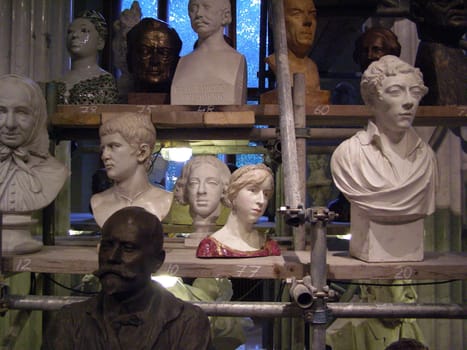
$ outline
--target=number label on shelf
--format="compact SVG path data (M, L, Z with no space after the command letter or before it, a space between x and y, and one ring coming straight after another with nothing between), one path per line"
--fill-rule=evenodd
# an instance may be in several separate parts
M254 278L261 268L261 266L251 265L235 265L239 268L236 272L236 273L235 277Z
M397 279L411 279L414 275L415 270L412 267L408 266L404 266L406 267L401 267L396 273L394 278Z
M91 113L96 113L97 111L97 106L95 105L89 105L85 106L81 106L79 107L80 111L82 114Z
M31 271L31 265L30 267L32 260L29 258L20 258L18 262L16 268L17 271Z

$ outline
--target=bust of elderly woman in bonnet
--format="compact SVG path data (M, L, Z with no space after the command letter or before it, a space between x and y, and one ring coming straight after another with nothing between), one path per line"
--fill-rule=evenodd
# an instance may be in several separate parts
M274 180L272 170L263 164L247 165L239 168L232 173L227 192L224 198L225 205L231 209L226 223L222 228L200 242L197 251L197 257L209 258L218 257L258 257L274 255L280 255L280 248L276 242L257 230L254 226L265 211L274 191Z
M74 19L68 27L66 42L67 49L71 57L71 69L64 74L57 82L58 98L58 102L63 104L104 104L117 103L118 99L118 92L116 82L113 76L98 65L98 53L103 50L108 33L107 24L104 18L99 12L92 10L87 10Z
M0 75L0 211L4 213L3 242L3 252L27 253L40 249L41 244L31 238L29 227L21 231L10 229L9 225L15 223L16 226L25 224L30 225L35 224L30 218L31 212L43 208L53 201L62 187L69 173L65 166L52 157L49 152L49 141L47 127L47 113L45 100L39 86L33 81L28 78L14 74Z

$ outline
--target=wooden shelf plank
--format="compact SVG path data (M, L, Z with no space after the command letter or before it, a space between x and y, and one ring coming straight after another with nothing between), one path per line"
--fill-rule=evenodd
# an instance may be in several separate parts
M282 256L241 259L202 259L196 258L194 249L166 248L167 255L166 260L159 273L187 277L227 277L257 279L281 279L294 276L300 278L309 272L310 253L306 251L285 251ZM340 280L359 279L399 279L432 280L467 279L467 253L426 253L424 262L384 263L366 263L349 257L347 252L328 252L328 278ZM4 256L3 261L4 273L31 272L79 274L92 273L97 267L97 251L95 246L46 246L39 252L32 254Z
M212 111L200 111L197 106L147 105L114 104L116 105L92 105L88 106L68 105L57 105L57 112L51 118L52 125L61 128L98 128L102 119L102 114L108 115L125 112L131 112L151 114L154 124L158 127L178 127L182 126L205 127L214 127L215 125L205 123L204 114ZM371 114L365 105L320 105L316 106L306 106L307 126L364 126ZM420 106L417 111L417 116L414 122L415 126L433 126L437 125L452 126L467 125L467 106ZM275 126L279 125L279 105L243 105L239 106L216 106L214 112L254 112L256 124ZM229 125L223 124L217 127L235 127L235 124Z

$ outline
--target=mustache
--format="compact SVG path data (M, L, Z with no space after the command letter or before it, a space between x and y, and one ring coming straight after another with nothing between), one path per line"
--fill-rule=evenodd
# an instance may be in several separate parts
M107 274L114 274L126 279L132 279L136 277L136 273L117 267L109 266L102 266L97 270L93 272L94 275L99 278Z

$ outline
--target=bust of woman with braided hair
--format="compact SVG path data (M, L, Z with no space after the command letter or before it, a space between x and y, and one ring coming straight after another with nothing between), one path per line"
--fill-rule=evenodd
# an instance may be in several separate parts
M16 217L18 213L24 213L28 215L33 211L43 208L53 201L62 187L68 175L66 167L53 158L48 151L49 141L46 125L47 121L46 103L41 90L36 83L25 77L12 74L0 76L0 212L4 213L4 226ZM40 249L41 244L32 239L28 231L23 238L19 238L17 233L10 232L4 227L3 238L3 251L11 252L28 252Z
M254 225L264 213L274 190L274 184L272 170L262 163L253 165L247 165L239 168L232 173L226 194L223 200L231 210L226 223L222 228L200 242L197 251L197 257L204 258L215 258L224 257L228 258L259 257L274 255L280 255L280 249L278 243L255 229Z
M118 98L118 94L116 82L113 76L98 65L98 53L104 48L107 35L107 25L105 19L99 12L93 10L89 10L84 12L72 21L68 27L66 42L67 49L71 57L71 69L60 78L57 84L58 94L58 102L68 104L104 104L117 103Z

